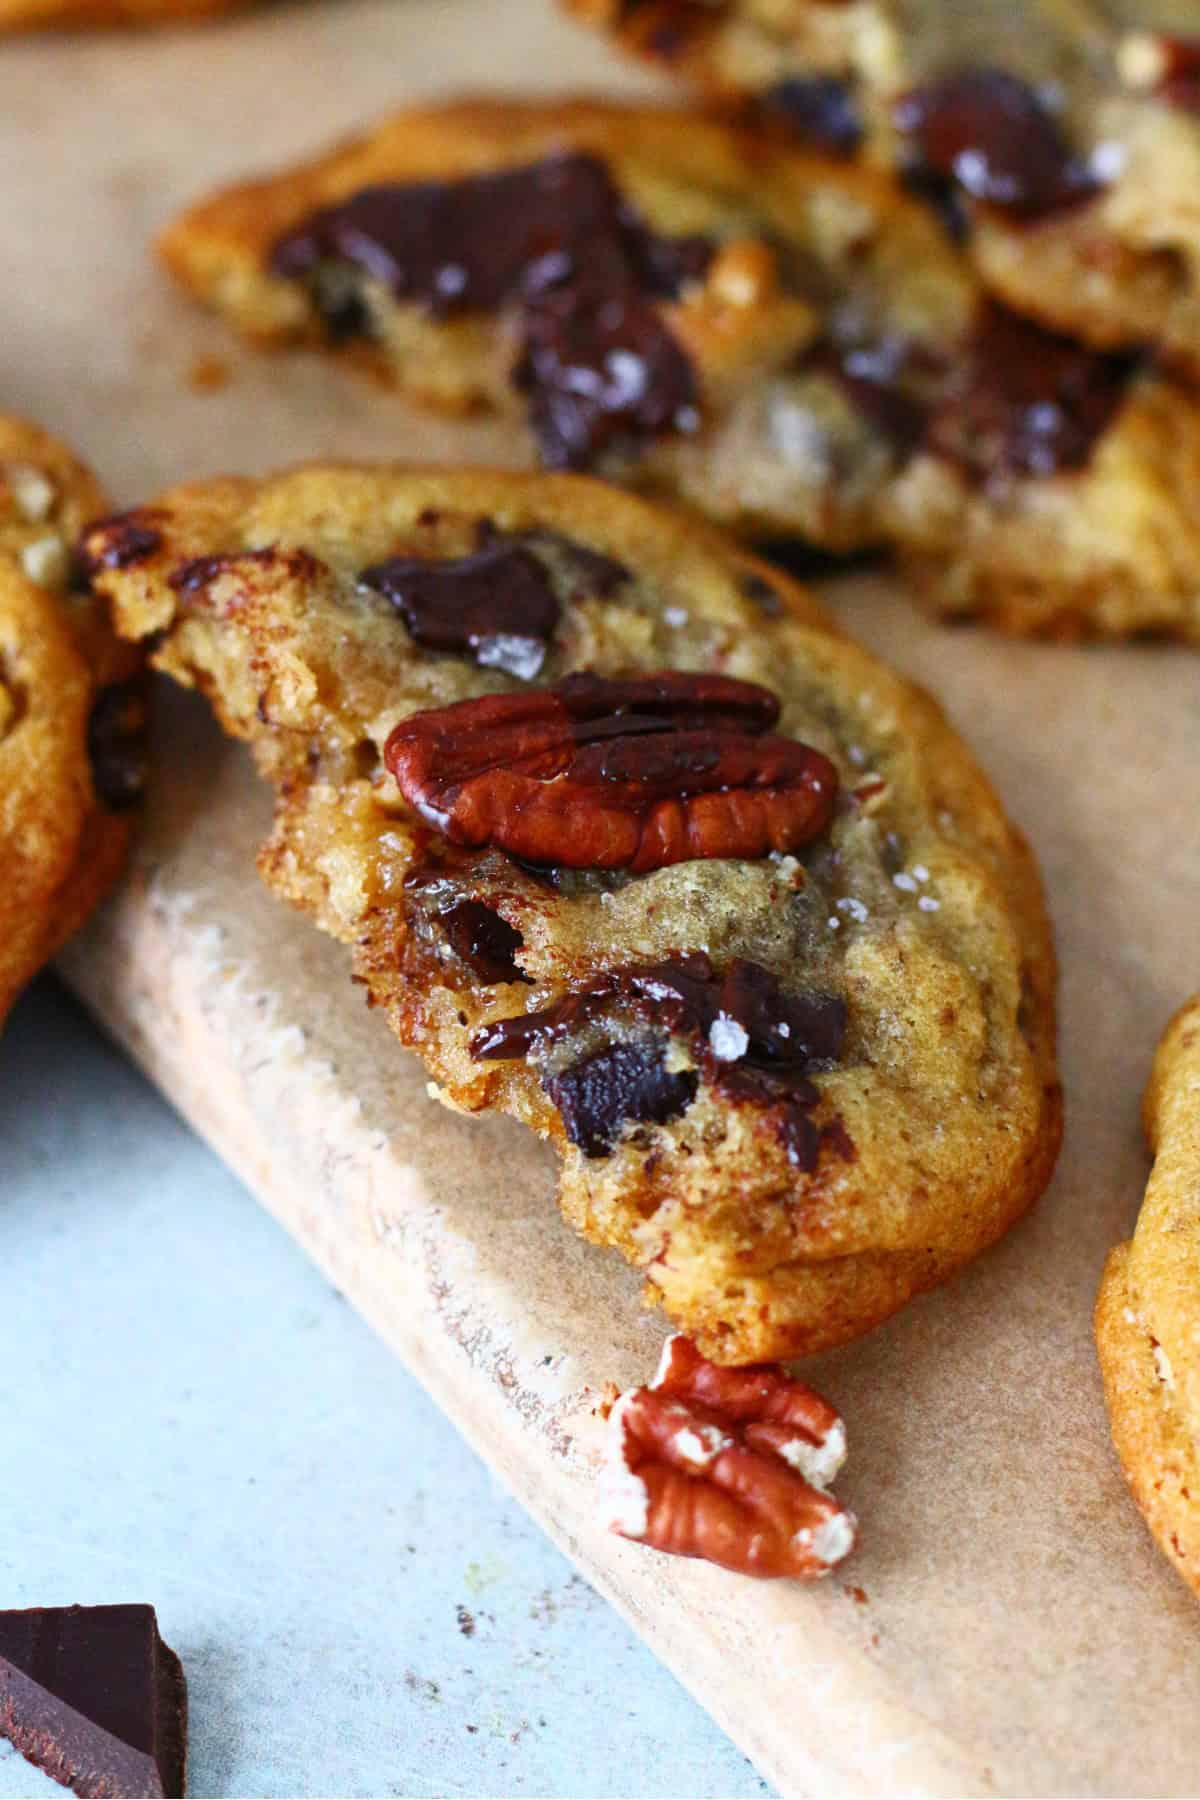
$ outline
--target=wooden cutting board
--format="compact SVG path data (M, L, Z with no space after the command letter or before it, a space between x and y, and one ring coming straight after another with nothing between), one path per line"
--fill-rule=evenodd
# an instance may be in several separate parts
M1030 646L927 626L892 582L858 580L828 592L848 627L941 694L1035 844L1047 876L1061 954L1068 1139L1057 1179L1034 1216L955 1284L811 1371L848 1418L852 1453L842 1490L863 1521L861 1554L820 1588L754 1584L696 1565L669 1562L598 1532L591 1516L598 1388L648 1374L664 1329L619 1261L576 1242L557 1218L550 1156L513 1123L457 1119L426 1099L424 1077L348 982L345 955L270 898L252 872L269 805L240 751L222 741L195 700L165 699L146 829L125 886L63 960L67 976L96 1012L412 1367L491 1465L783 1791L826 1794L1190 1794L1200 1790L1200 1611L1151 1548L1111 1457L1091 1342L1090 1308L1104 1252L1131 1224L1146 1171L1136 1107L1156 1034L1198 979L1200 660L1170 647L1078 650ZM407 96L471 84L647 88L539 0L312 0L193 34L10 43L0 51L0 152L8 177L0 236L5 255L4 399L78 441L125 504L183 477L329 454L514 460L520 449L496 426L444 427L309 360L253 360L171 293L145 259L146 237L179 203L217 180L307 149ZM232 378L216 390L190 385L201 356L224 358Z

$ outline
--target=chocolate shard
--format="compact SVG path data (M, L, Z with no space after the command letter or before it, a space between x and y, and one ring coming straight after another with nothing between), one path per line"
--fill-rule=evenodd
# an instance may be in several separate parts
M998 475L1047 476L1084 467L1122 404L1139 361L1135 355L1102 353L1052 333L990 302L981 315L971 341L926 429L925 448L958 466L969 479L982 483Z
M467 899L460 902L440 915L442 928L452 949L485 984L524 983L529 981L515 961L515 955L524 946L521 934L491 908L479 901Z
M306 282L336 338L370 323L341 276L358 272L439 318L516 308L522 348L512 378L528 399L530 425L549 467L586 468L615 444L628 455L665 431L695 431L701 419L692 363L653 305L703 278L716 247L703 236L663 237L643 222L622 194L604 160L583 151L548 156L537 163L448 182L371 187L311 215L274 245L268 265L277 276Z
M24 1757L53 1779L83 1797L162 1800L185 1793L187 1701L182 1664L160 1637L153 1607L131 1604L87 1607L38 1608L0 1613L0 1731Z
M1040 92L1007 71L988 67L970 67L953 71L926 86L908 92L895 103L893 115L898 130L909 135L924 165L943 178L952 179L973 197L1021 219L1036 219L1081 203L1099 191L1096 179L1074 158L1059 122Z
M608 450L630 456L648 441L668 432L694 433L700 426L699 394L690 360L653 305L633 287L617 290L592 279L551 289L526 303L522 352L514 369L514 385L527 396L528 416L544 465L556 469L587 469Z
M410 556L398 556L363 570L360 580L392 602L413 640L426 649L471 657L479 666L497 668L520 679L532 680L540 671L562 611L545 565L518 540L505 540L498 536L467 557L432 561Z
M695 1096L699 1077L692 1071L669 1072L656 1045L624 1043L610 1045L544 1082L545 1089L559 1111L568 1137L590 1159L610 1154L626 1122L667 1122L682 1115Z

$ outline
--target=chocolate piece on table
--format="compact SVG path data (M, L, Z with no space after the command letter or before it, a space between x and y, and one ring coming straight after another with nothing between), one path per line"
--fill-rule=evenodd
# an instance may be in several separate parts
M153 1607L134 1604L85 1607L40 1608L0 1612L0 1731L22 1755L56 1781L81 1796L167 1799L185 1793L187 1704L185 1679L179 1659L161 1640Z

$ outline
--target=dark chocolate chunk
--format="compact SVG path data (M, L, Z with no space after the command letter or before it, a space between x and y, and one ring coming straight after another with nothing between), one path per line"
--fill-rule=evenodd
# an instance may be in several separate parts
M88 721L87 746L96 794L108 811L123 811L137 804L144 794L147 774L147 713L145 685L139 678L102 688L95 699Z
M671 961L616 971L588 990L567 995L547 1009L495 1022L479 1031L472 1044L472 1056L483 1061L525 1057L535 1046L559 1042L582 1023L622 1006L680 1035L704 1040L718 1061L789 1065L801 1070L833 1064L840 1056L846 1023L846 1005L838 996L788 994L769 970L745 959L735 959L721 975L705 954L685 954Z
M491 908L479 901L463 900L440 915L440 922L448 942L457 954L486 985L529 981L513 959L524 943L521 934Z
M686 1041L711 1084L731 1100L769 1110L789 1159L808 1171L816 1167L822 1135L805 1116L822 1098L806 1072L831 1066L841 1054L846 1024L846 1004L837 996L788 994L766 968L739 958L721 975L705 954L690 954L662 964L618 970L591 989L567 995L547 1009L493 1022L475 1035L470 1051L477 1060L513 1060L560 1041L615 1010L631 1014ZM546 1081L546 1090L562 1111L569 1136L591 1156L606 1155L624 1119L665 1120L680 1116L694 1097L698 1077L688 1070L668 1076L656 1046L613 1045ZM670 1106L667 1112L618 1110L635 1104Z
M855 408L893 447L899 459L907 458L922 440L927 425L928 406L920 391L933 371L915 366L921 354L917 347L903 340L840 347L827 342L817 346L806 358L803 368L834 377Z
M524 294L571 282L585 273L590 282L616 289L633 284L655 294L673 295L682 281L702 273L711 249L700 239L684 239L677 246L642 227L629 212L602 159L582 151L549 156L536 163L451 181L366 187L343 202L317 211L275 243L269 262L274 274L305 280L326 263L348 264L387 287L397 298L422 304L437 318L469 310L493 312Z
M826 994L802 995L786 993L772 973L755 963L740 958L732 963L719 984L716 1018L733 1021L749 1038L748 1055L755 1060L815 1067L834 1063L840 1054L846 1027L846 1005L840 997Z
M864 135L864 125L859 107L849 83L832 76L790 77L766 91L761 100L761 110L767 122L781 124L807 145L837 157L851 157L858 151Z
M1034 219L1079 203L1098 191L1096 180L1073 155L1059 124L1040 94L1027 83L1001 69L984 67L959 70L899 98L893 114L897 128L913 139L924 165L944 178L953 178L970 195L1019 218Z
M80 1796L164 1797L184 1795L187 1721L186 1685L179 1660L160 1638L154 1609L143 1604L35 1609L0 1613L0 1731L29 1761Z
M959 465L973 480L984 481L999 473L1042 476L1083 467L1122 403L1137 360L1134 356L1099 353L1037 326L992 303L980 321L960 370L951 380L944 399L932 417L925 441L927 449Z
M584 467L617 439L630 448L666 430L695 427L697 400L690 362L651 304L703 276L714 250L704 237L664 238L646 227L624 201L601 158L577 152L548 157L535 164L452 182L371 187L314 214L275 245L270 266L277 274L314 283L314 300L323 306L329 268L348 265L383 283L398 299L422 304L437 318L468 310L492 312L513 304L521 315L523 348L514 372L516 387L528 394L531 424L549 466ZM337 330L344 330L344 284L335 281Z
M156 553L162 546L162 536L155 523L159 515L147 510L135 510L122 514L114 514L92 522L85 530L77 554L77 561L85 579L89 580L102 571L124 569Z
M568 1138L591 1159L608 1155L617 1141L623 1124L630 1121L665 1123L681 1115L693 1100L699 1080L693 1071L668 1072L657 1046L623 1042L602 1049L570 1068L545 1080L545 1089L561 1115Z
M632 287L614 291L588 279L587 283L550 290L525 307L522 352L513 373L516 386L527 395L529 421L546 467L585 470L611 447L628 453L667 431L694 431L699 423L698 394L690 359L651 305Z
M546 566L518 540L496 536L487 546L464 558L431 561L412 557L396 557L363 570L361 580L395 605L414 641L427 649L456 654L469 654L479 666L498 668L521 679L531 680L540 672L561 612Z

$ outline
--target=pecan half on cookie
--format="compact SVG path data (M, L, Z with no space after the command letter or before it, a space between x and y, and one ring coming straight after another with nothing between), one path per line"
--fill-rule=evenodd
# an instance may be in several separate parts
M90 532L85 553L126 634L154 640L157 666L203 689L279 791L275 830L259 864L268 882L352 948L355 973L457 1109L512 1113L560 1149L562 1210L590 1239L619 1248L705 1354L726 1362L793 1354L859 1334L994 1240L1043 1188L1058 1146L1051 945L1034 868L984 780L933 704L839 634L805 592L707 527L588 478L315 466L261 481L227 479L169 492L141 513ZM117 552L151 522L159 545L133 558ZM476 588L483 553L493 581L491 614Z
M124 857L142 764L142 700L137 678L141 655L111 634L103 604L81 587L71 552L84 522L102 512L105 502L93 475L60 443L26 421L0 415L0 872L0 1021L21 988L84 920L114 879Z

